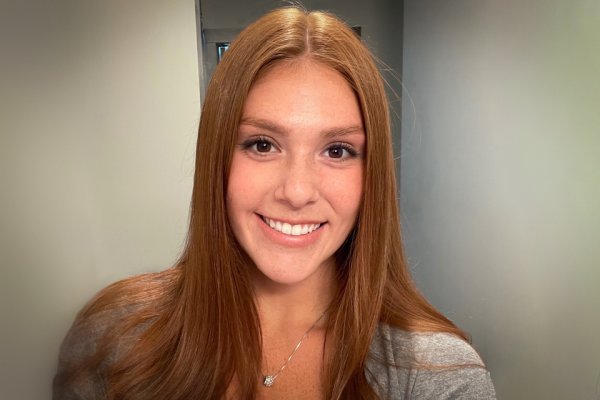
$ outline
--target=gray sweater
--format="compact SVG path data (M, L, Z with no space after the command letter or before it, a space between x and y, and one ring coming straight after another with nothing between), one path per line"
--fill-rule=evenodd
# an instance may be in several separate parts
M370 353L366 368L366 375L371 385L382 399L496 399L495 391L489 374L476 351L467 343L454 335L443 333L411 333L381 324L378 329L371 344Z
M372 342L365 373L369 382L382 399L495 399L494 389L488 372L474 349L467 343L453 335L438 333L433 334L411 333L382 324L377 330ZM101 337L115 315L107 314L99 315L81 324L74 325L67 335L61 347L57 377L67 372L70 368L77 368L77 362L95 353L97 340ZM81 380L75 385L66 386L58 385L54 387L53 400L100 400L106 398L103 371L114 359L115 353L119 353L129 346L134 338L130 338L117 344L115 350L93 375Z

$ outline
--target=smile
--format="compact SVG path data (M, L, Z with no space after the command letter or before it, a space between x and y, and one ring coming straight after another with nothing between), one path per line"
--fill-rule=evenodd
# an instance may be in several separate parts
M290 236L297 236L309 234L311 233L323 225L325 223L309 224L295 224L295 225L285 222L275 220L262 216L260 216L263 221L270 227L274 230Z

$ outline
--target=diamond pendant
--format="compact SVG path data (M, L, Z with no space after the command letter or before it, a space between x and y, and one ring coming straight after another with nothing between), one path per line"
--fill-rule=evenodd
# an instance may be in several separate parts
M264 377L264 381L263 382L264 386L269 387L271 387L274 383L275 379L273 376L269 375L268 375Z

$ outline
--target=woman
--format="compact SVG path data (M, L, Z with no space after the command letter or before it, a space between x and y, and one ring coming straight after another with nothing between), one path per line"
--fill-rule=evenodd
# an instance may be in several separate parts
M389 121L384 86L370 54L351 30L330 14L286 8L271 12L243 31L226 53L208 86L199 132L189 234L185 249L176 266L163 272L130 278L107 287L81 311L63 344L54 395L55 399L140 399L301 398L305 399L495 398L489 375L475 351L465 342L465 335L421 296L410 279L401 244Z

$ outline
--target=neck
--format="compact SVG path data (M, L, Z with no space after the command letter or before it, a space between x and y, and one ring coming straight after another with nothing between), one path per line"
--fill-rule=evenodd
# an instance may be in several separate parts
M292 284L283 284L272 281L259 272L254 280L254 286L259 314L263 328L270 328L305 329L313 324L326 310L331 303L337 289L337 283L335 263L332 259L328 265L324 265L312 275L303 281ZM318 323L316 328L323 326L326 319L324 318Z

